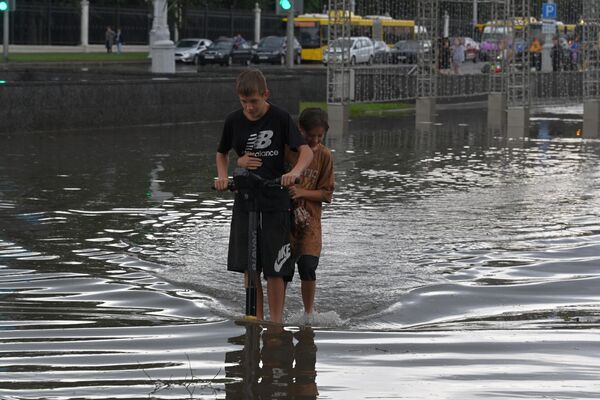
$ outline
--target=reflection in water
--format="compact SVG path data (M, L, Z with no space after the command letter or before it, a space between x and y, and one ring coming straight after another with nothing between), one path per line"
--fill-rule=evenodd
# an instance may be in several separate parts
M228 339L230 343L243 346L243 349L226 353L225 362L230 365L226 368L226 378L237 378L238 382L226 384L227 399L237 400L248 399L300 399L304 400L315 399L318 395L315 369L317 348L314 342L314 331L309 327L301 327L299 331L294 332L275 326L267 326L263 329L259 324L245 324L245 334Z

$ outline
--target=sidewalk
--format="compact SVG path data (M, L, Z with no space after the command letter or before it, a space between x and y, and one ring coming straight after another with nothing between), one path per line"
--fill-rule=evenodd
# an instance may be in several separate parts
M9 45L9 53L93 53L106 52L106 47L102 44L95 44L84 47L80 45L76 46L62 46L40 45ZM149 45L123 45L123 52L149 52ZM116 46L113 47L113 52L116 52Z

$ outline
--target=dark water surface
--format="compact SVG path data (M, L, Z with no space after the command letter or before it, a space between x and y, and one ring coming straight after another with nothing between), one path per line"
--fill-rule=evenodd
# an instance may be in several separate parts
M482 111L442 114L442 125L416 138L409 122L396 119L354 121L348 134L327 139L335 153L336 189L333 204L325 207L323 223L325 238L317 298L321 329L295 331L274 339L232 326L231 320L244 310L240 276L224 271L232 197L209 190L214 174L214 154L221 126L208 125L95 132L53 133L0 136L0 398L249 398L240 382L250 374L268 375L264 356L261 370L249 368L248 354L268 354L295 354L296 383L305 377L287 396L302 398L301 390L312 391L315 378L302 367L315 368L315 339L321 352L337 353L336 346L379 341L382 352L397 354L394 366L370 353L345 362L364 364L375 393L383 370L428 364L424 358L402 359L405 345L424 346L431 366L446 364L437 344L451 353L455 346L477 341L480 352L502 365L502 348L486 347L485 331L507 331L518 344L530 340L529 354L544 353L544 343L574 341L573 346L598 352L598 342L590 339L600 326L600 142L576 138L581 116L550 115L534 119L530 140L506 142L482 133ZM317 363L321 398L365 398L370 391L354 397L335 393L361 379L351 374L332 374L345 363L331 357ZM600 363L572 357L578 389L566 388L561 393L539 390L539 396L557 394L556 398L595 398ZM288 292L287 320L293 322L301 310L297 279ZM536 381L549 369L557 368L561 354L553 354L529 379ZM463 367L452 380L482 380ZM428 391L407 386L406 398L424 398ZM523 388L514 397L537 397ZM255 349L241 355L241 345ZM480 398L474 391L462 398ZM276 343L278 351L265 351Z

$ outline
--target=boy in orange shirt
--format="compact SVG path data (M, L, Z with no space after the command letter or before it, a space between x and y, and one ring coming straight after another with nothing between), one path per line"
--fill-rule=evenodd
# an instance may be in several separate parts
M310 164L304 170L301 176L301 183L289 186L289 192L293 202L292 241L292 254L296 262L301 281L301 290L304 309L307 319L311 321L314 308L314 301L316 289L316 272L322 247L322 231L321 224L322 202L331 203L334 185L333 158L331 152L322 142L329 128L327 113L319 108L306 108L299 117L299 125L300 131L313 153L313 158ZM296 165L298 158L297 153L287 151L286 160L290 166Z

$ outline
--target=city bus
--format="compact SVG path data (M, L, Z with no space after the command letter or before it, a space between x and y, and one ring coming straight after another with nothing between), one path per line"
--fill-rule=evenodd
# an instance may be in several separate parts
M382 40L389 46L393 46L397 41L413 38L415 33L415 21L411 20L397 20L387 16L366 16L364 17L352 14L350 18L350 22L351 36L365 36L375 40ZM328 35L329 19L327 14L303 14L294 18L295 34L302 47L302 61L313 62L322 62L323 58L323 50L327 45Z

